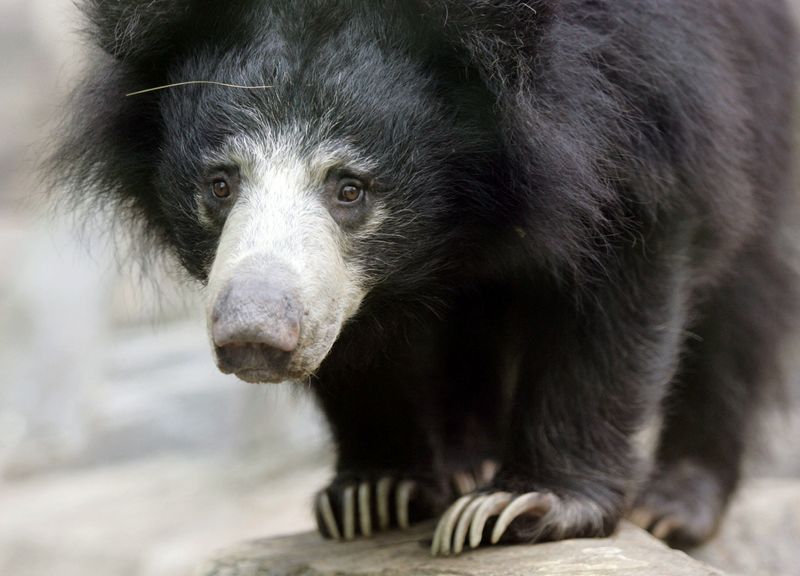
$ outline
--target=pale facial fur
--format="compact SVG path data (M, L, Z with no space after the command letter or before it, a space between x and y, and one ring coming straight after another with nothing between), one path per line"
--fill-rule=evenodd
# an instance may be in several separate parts
M210 332L212 308L219 294L237 273L237 268L244 260L264 262L264 274L270 274L270 265L288 267L301 282L297 289L304 312L301 328L299 345L290 362L287 379L299 379L309 376L321 363L333 345L344 323L355 314L366 292L365 279L357 263L349 260L346 253L347 236L331 215L322 197L325 174L330 166L342 161L343 149L334 152L320 147L315 154L303 156L291 135L266 142L232 141L227 159L236 161L241 173L240 193L225 222L209 277L206 298Z

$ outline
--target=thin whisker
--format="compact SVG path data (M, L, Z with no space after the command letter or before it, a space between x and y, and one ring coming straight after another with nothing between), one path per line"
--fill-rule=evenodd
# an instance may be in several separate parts
M238 89L251 90L261 90L274 88L270 85L257 85L253 86L243 85L213 81L201 80L197 80L193 81L187 81L149 88L129 93L124 96L129 97L172 88L190 85L212 85Z

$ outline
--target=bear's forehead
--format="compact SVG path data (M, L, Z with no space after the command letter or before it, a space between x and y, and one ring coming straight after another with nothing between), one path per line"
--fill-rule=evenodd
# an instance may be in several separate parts
M230 86L200 86L177 95L168 106L173 112L182 112L184 116L202 116L207 113L218 113L222 120L238 121L249 127L255 121L276 123L289 119L294 123L300 117L310 121L331 117L335 121L368 123L392 113L410 114L426 107L419 107L419 90L430 83L427 65L412 56L413 50L408 36L399 34L391 19L348 17L348 12L367 11L369 3L351 2L336 3L337 9L320 10L317 2L275 3L275 8L256 19L257 32L242 34L235 42L210 35L180 57L170 68L168 82L211 81ZM185 92L192 93L189 99L184 98Z
M243 134L230 138L221 148L206 155L203 162L207 165L220 165L235 164L239 169L244 180L257 183L281 178L309 184L321 184L333 168L344 166L357 173L370 173L376 168L374 159L365 155L355 147L342 140L317 138L318 128L303 122L291 127L284 126L259 136Z
M256 50L245 54L238 49L217 59L205 52L193 55L171 73L169 81L175 83L198 80L220 83L189 86L165 93L161 103L161 113L170 129L166 133L168 147L241 155L257 150L259 155L266 157L283 154L287 150L300 157L351 156L356 149L376 155L398 155L397 148L410 145L426 127L441 124L435 120L441 109L424 71L401 56L394 62L389 62L384 54L371 54L369 49L356 50L359 59L349 60L320 55L319 63L311 62L304 68L291 67Z

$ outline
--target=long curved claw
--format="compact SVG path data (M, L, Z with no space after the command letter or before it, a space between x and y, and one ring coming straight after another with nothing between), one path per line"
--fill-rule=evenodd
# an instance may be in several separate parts
M454 473L452 479L457 492L460 495L465 495L474 492L477 487L475 477L471 474L463 471Z
M341 540L341 534L338 528L329 497L326 491L319 492L317 499L317 508L319 513L322 518L328 533L332 539Z
M449 507L444 513L437 523L432 540L431 547L431 555L436 557L439 553L440 549L441 535L444 528L445 520L451 511Z
M450 506L441 519L435 532L431 550L432 555L450 555L453 530L462 512L476 496L468 495L460 498Z
M370 537L372 534L371 509L370 502L370 485L367 481L360 484L358 491L358 500L359 522L361 534L366 537Z
M643 529L648 531L655 537L662 540L667 539L674 530L680 527L681 521L669 515L664 516L660 516L653 510L646 507L640 507L635 509L628 515L628 519L633 523Z
M477 496L467 507L462 513L457 525L453 539L453 553L457 555L462 552L465 544L467 535L472 521L477 510L486 498L486 496Z
M487 459L481 463L480 476L480 484L486 485L490 483L494 478L496 474L499 467L498 463L494 460Z
M634 524L645 530L647 530L653 523L655 519L655 515L651 510L641 507L636 509L628 515L629 520Z
M651 530L653 536L661 540L666 540L675 530L681 526L681 521L677 518L668 516L658 521Z
M349 486L343 490L343 525L344 539L349 541L355 539L355 487Z
M404 480L398 486L396 492L396 516L399 529L407 529L410 527L409 508L412 494L416 487L416 482L409 480Z
M377 482L376 489L377 512L379 529L383 531L387 530L390 525L390 496L392 487L394 483L392 477L384 477Z
M500 513L513 499L512 494L505 492L497 492L487 497L487 498L476 511L470 527L469 538L470 548L476 548L480 545L485 525L489 518Z
M508 527L516 518L523 514L538 516L545 515L553 506L551 494L545 493L533 492L521 495L515 498L501 513L492 531L491 540L491 544L497 544Z

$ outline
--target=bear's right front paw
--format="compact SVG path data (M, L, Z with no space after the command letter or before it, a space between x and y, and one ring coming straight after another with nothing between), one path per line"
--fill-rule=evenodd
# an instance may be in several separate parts
M420 481L409 479L399 479L388 475L375 480L351 481L336 481L318 493L315 500L315 513L319 530L324 537L339 540L352 540L358 535L368 538L375 531L383 531L393 527L406 529L413 523L433 517L437 511L435 491Z

